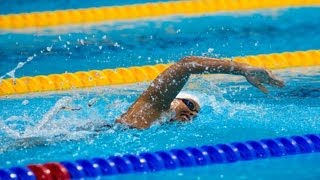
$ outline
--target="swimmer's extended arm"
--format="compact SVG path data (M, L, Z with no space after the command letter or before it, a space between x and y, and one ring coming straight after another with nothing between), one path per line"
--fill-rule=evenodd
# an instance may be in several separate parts
M204 57L190 56L182 59L176 63L171 66L161 74L153 81L149 87L142 95L139 99L141 98L148 101L155 102L158 104L159 108L164 110L169 108L172 101L177 95L181 90L186 83L191 74L212 74L217 73L239 75L245 76L249 83L258 88L263 92L266 93L268 92L266 88L261 84L263 83L279 87L283 87L284 85L283 81L276 79L273 74L269 71L262 68L253 67L243 63L239 63L228 60L217 59Z
M260 68L256 68L249 65L226 60L202 57L190 56L182 59L178 62L172 65L157 77L151 84L146 91L145 91L122 117L118 122L126 123L133 127L142 128L149 127L154 120L160 116L160 113L169 109L171 103L186 83L191 74L218 73L240 75L245 76L250 83L264 92L267 93L267 89L261 84L264 83L280 87L284 85L282 81L275 78L270 71ZM137 116L142 117L144 123L142 124L137 120Z

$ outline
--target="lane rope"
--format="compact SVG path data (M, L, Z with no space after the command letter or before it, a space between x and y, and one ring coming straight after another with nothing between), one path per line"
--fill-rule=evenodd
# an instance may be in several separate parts
M107 21L114 21L143 19L155 17L168 16L184 15L188 16L193 15L201 15L222 12L228 12L245 11L275 8L295 7L308 6L320 6L320 0L283 0L279 1L269 0L195 0L193 1L180 1L166 2L150 3L131 5L103 7L80 9L60 10L54 11L38 12L14 14L4 15L0 15L0 29L9 30L25 28L45 27L67 25L93 23L97 23Z
M320 136L317 134L308 134L301 136L281 137L272 139L268 138L260 140L251 140L243 142L235 142L226 144L206 145L199 147L191 147L153 152L144 152L137 154L126 154L121 156L115 155L104 158L99 157L88 159L81 159L74 161L53 162L42 164L32 164L25 167L14 167L7 169L0 169L0 179L26 179L30 180L39 179L57 179L55 178L70 179L95 178L95 177L134 173L151 172L176 169L180 168L202 166L206 165L234 163L240 161L249 161L259 159L263 159L293 155L312 153L320 152Z
M114 85L134 83L154 80L158 75L172 64L158 64L153 66L132 67L126 68L108 69L102 70L82 71L73 73L53 74L47 76L39 75L41 76L14 78L4 79L0 81L0 96L20 94L36 92L55 91L76 89L83 88L103 86L110 85ZM320 50L311 50L307 51L287 52L282 53L264 54L253 56L237 57L233 58L234 61L248 64L253 66L271 69L277 69L297 67L318 66L320 65Z

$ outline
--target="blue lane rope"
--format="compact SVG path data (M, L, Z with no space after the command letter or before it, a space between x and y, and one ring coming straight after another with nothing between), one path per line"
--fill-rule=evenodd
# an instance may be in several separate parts
M316 134L308 134L301 136L282 137L271 139L264 139L256 141L236 142L227 144L207 145L199 147L189 147L181 149L176 149L153 152L144 152L137 155L131 154L126 154L122 156L110 156L106 158L80 159L72 162L70 161L64 161L59 163L66 169L67 169L72 179L87 178L91 178L101 176L107 176L119 174L124 174L142 172L151 172L174 169L186 167L201 166L212 164L233 163L233 162L278 157L289 155L294 155L307 153L320 152L320 136ZM5 179L37 179L40 177L35 177L33 172L27 167L14 167L9 169L0 169L0 180ZM51 174L53 178L56 175Z

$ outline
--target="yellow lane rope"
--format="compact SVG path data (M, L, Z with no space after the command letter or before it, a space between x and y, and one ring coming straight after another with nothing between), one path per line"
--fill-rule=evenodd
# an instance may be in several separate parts
M37 27L44 27L71 24L75 24L94 23L106 21L129 20L143 18L177 15L197 15L220 12L255 10L259 9L278 8L304 6L320 6L320 0L240 0L197 0L189 1L180 1L166 2L150 3L131 5L117 6L66 10L62 10L43 12L24 13L18 14L0 15L0 29L13 29Z
M171 65L169 64L159 64L152 66L148 66L112 69L98 70L94 70L86 72L82 72L59 74L53 74L46 76L25 77L13 79L5 79L0 82L0 96L36 92L49 91L66 90L89 87L133 83L153 80L158 75ZM233 60L237 62L247 63L253 66L275 69L310 66L320 66L320 50L310 50L308 51L292 52L278 53L262 55L239 57L235 57Z

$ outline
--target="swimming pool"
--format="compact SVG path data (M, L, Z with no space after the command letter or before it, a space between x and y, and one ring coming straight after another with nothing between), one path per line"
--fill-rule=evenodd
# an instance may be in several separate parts
M300 134L315 133L319 131L319 77L319 68L282 69L274 72L285 80L287 85L283 90L271 89L270 95L264 95L248 85L241 77L215 75L205 76L193 76L185 89L198 93L205 103L200 116L194 121L188 124L156 125L145 131L131 130L125 131L114 129L98 132L91 129L79 132L78 128L89 122L94 124L103 121L113 122L139 95L147 87L148 83L100 87L91 89L41 93L6 97L1 99L1 122L11 129L29 133L30 142L25 142L6 129L1 129L1 168L52 161L76 160L82 158L168 149L247 140ZM4 75L17 66L18 62L30 59L23 67L16 70L15 77L44 74L71 72L82 70L100 69L173 62L186 55L202 55L214 57L225 57L300 50L319 49L320 45L319 36L319 8L313 7L238 14L224 14L195 17L179 17L141 21L108 23L83 27L66 27L27 32L2 32L0 38L2 59L0 73ZM319 174L319 169L316 164L319 154L239 163L200 168L186 169L143 175L148 178L168 178L177 176L210 177L232 179L236 177L252 179L258 176L265 180L272 176L270 171L275 172L279 179L288 176L293 170L300 170L300 164L305 164L304 170L297 172L297 177L316 178ZM59 114L40 131L32 131L33 127L46 117L61 101L67 102L74 107L82 107L80 111L66 111ZM120 178L133 178L141 174L123 176ZM89 102L96 102L93 107L88 107ZM196 23L197 27L189 27Z

